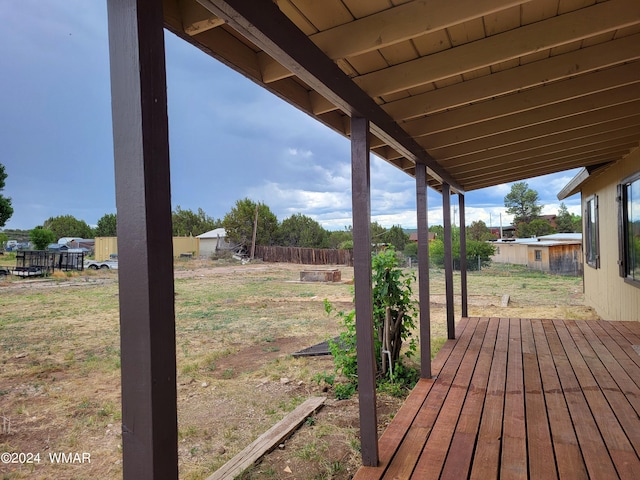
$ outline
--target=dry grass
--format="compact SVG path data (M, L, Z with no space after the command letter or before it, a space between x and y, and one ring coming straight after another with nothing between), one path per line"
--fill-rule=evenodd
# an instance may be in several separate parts
M333 370L330 357L294 358L289 354L340 333L336 319L325 314L322 301L327 298L339 308L351 308L351 286L347 284L302 284L297 281L302 266L255 264L242 266L219 262L193 260L176 262L176 314L180 476L186 479L199 479L207 476L310 395L328 394L328 403L287 442L285 447L270 454L243 478L284 478L285 467L297 478L350 478L358 463L358 433L357 400L337 401L314 379ZM121 466L118 298L117 273L100 271L38 280L8 279L1 284L0 358L0 452L40 452L41 464L21 465L0 464L1 478L121 478ZM582 305L581 279L549 276L498 267L489 272L469 273L470 314L559 318L594 318L594 313ZM434 344L440 344L445 336L444 275L434 270L431 283ZM91 464L59 465L49 463L49 452L91 452ZM378 398L381 428L391 419L401 400L381 394ZM353 278L352 268L341 268L343 281ZM510 307L499 307L503 294L510 294Z

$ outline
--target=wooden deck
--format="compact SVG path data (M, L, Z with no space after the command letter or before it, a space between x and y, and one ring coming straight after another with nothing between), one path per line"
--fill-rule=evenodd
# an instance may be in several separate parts
M421 380L380 439L380 467L360 467L354 479L526 479L639 479L640 472L640 322L626 322L468 318L458 324L457 340L447 342L434 361L435 380Z

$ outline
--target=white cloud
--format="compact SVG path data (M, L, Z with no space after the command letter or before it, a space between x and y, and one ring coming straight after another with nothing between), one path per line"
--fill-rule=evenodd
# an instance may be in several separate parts
M299 156L305 158L309 158L313 156L313 152L309 150L293 148L289 147L291 148L288 148L288 153L292 156Z

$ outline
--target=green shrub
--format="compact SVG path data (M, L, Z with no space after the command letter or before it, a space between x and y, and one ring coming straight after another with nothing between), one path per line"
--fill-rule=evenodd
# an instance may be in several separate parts
M412 287L415 277L412 273L405 273L400 269L398 258L394 249L390 248L373 256L372 263L374 348L378 374L378 384L398 384L397 391L415 385L418 375L415 369L406 368L402 363L401 352L403 345L408 341L404 356L409 357L415 354L417 348L415 339L411 336L411 330L415 328L416 303L412 298ZM329 340L329 347L334 359L336 371L346 377L349 387L336 384L336 398L341 397L350 392L354 392L357 385L356 325L355 309L349 312L335 311L330 303L325 299L325 309L328 314L334 313L339 317L345 329L340 335L337 341Z

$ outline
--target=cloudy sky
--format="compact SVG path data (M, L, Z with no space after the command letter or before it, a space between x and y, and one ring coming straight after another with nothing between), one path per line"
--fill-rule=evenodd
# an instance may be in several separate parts
M8 175L3 195L11 197L15 212L4 228L31 229L53 216L72 215L93 225L106 213L116 213L111 122L106 0L0 0L0 138L2 146L0 159ZM242 197L266 203L281 221L294 213L309 215L331 231L351 225L350 150L348 141L233 71L167 32L166 42L172 193L172 205L196 211L199 207L214 218L222 218ZM406 228L415 228L415 180L376 157L372 158L372 219L387 227L399 224ZM505 225L510 219L504 208L504 196L511 190L508 184L466 193L467 224L478 219L498 225L500 214ZM578 171L571 171L526 181L538 193L545 213L556 213L559 205L556 195ZM442 224L441 198L437 193L429 189L429 224ZM580 214L578 195L564 201L571 212Z

